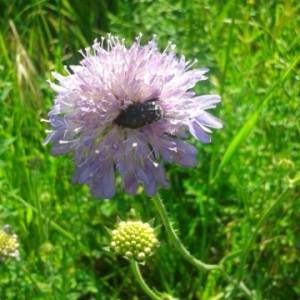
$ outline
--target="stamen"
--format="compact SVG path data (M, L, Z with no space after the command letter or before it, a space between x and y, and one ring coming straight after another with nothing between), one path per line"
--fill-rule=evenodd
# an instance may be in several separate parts
M172 44L172 43L173 42L169 41L166 47L163 52L163 53L167 53L166 52L168 49Z
M102 35L101 40L101 47L103 50L104 41L105 39Z
M65 140L59 140L59 144L68 144L75 143L78 141L76 140L67 141Z
M195 58L193 62L189 61L187 61L185 67L184 71L188 70L189 69L195 64L199 61Z
M41 122L43 122L50 123L50 120L45 119L41 118L40 121Z

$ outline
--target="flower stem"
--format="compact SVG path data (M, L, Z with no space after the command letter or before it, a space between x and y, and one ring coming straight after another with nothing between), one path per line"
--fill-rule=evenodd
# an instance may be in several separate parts
M177 249L183 256L187 260L192 264L199 269L208 270L206 271L214 270L218 270L226 281L232 285L237 287L240 291L244 293L247 298L253 300L255 298L249 290L244 284L243 282L239 282L233 279L223 270L221 266L217 265L206 264L192 256L189 252L181 242L170 222L169 218L162 201L158 193L153 197L153 201L160 215L165 226L167 232L170 239Z
M139 269L138 264L135 260L131 259L130 261L131 263L131 267L135 276L136 279L144 291L151 299L157 300L161 300L163 299L158 296L152 291L144 280L141 274Z

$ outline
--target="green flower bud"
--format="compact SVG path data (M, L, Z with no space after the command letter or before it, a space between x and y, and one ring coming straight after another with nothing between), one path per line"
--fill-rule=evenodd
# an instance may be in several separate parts
M128 251L125 253L125 256L128 258L132 258L133 255L132 252Z
M151 248L147 247L146 246L144 250L146 254L150 254L151 252Z
M5 225L3 229L4 230L0 230L0 260L4 261L7 257L12 257L16 259L17 260L19 260L19 251L16 249L20 246L19 245L17 241L17 235L13 234L13 235L8 234L10 233L11 226L9 225Z
M130 259L134 259L139 262L144 262L149 256L153 255L154 250L156 249L159 243L155 236L155 232L153 228L147 223L143 223L140 221L127 221L129 222L120 221L115 230L109 231L111 235L112 240L110 244L110 250L119 254L121 254L126 258Z
M115 243L117 242L113 241L110 243L110 247L113 249L115 249L117 244Z
M146 258L145 253L141 252L137 255L139 256L136 258L140 261L141 261L145 260L145 256Z

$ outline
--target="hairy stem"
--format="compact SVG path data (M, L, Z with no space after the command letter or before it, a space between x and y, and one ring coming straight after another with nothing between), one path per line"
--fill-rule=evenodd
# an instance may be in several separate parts
M135 277L139 284L147 295L152 299L157 300L161 300L163 299L158 296L152 291L144 280L141 274L139 269L138 264L135 260L132 259L131 262L131 267L135 276Z
M249 290L244 284L233 279L218 265L214 265L206 264L192 256L189 252L181 242L175 231L172 226L162 201L158 193L153 197L153 201L161 217L164 224L170 240L174 244L177 249L183 256L187 260L192 264L199 269L208 270L206 271L214 270L218 270L226 281L232 285L237 287L247 298L253 300L255 298Z

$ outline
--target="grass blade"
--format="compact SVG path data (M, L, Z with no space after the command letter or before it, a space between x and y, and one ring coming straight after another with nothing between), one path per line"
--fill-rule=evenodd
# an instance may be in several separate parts
M223 169L230 161L250 133L254 127L262 109L268 102L273 91L281 84L282 84L290 73L295 67L300 59L299 55L293 62L290 66L285 72L269 89L266 93L265 99L262 102L257 108L232 140L222 158L212 182L214 182L220 173Z

